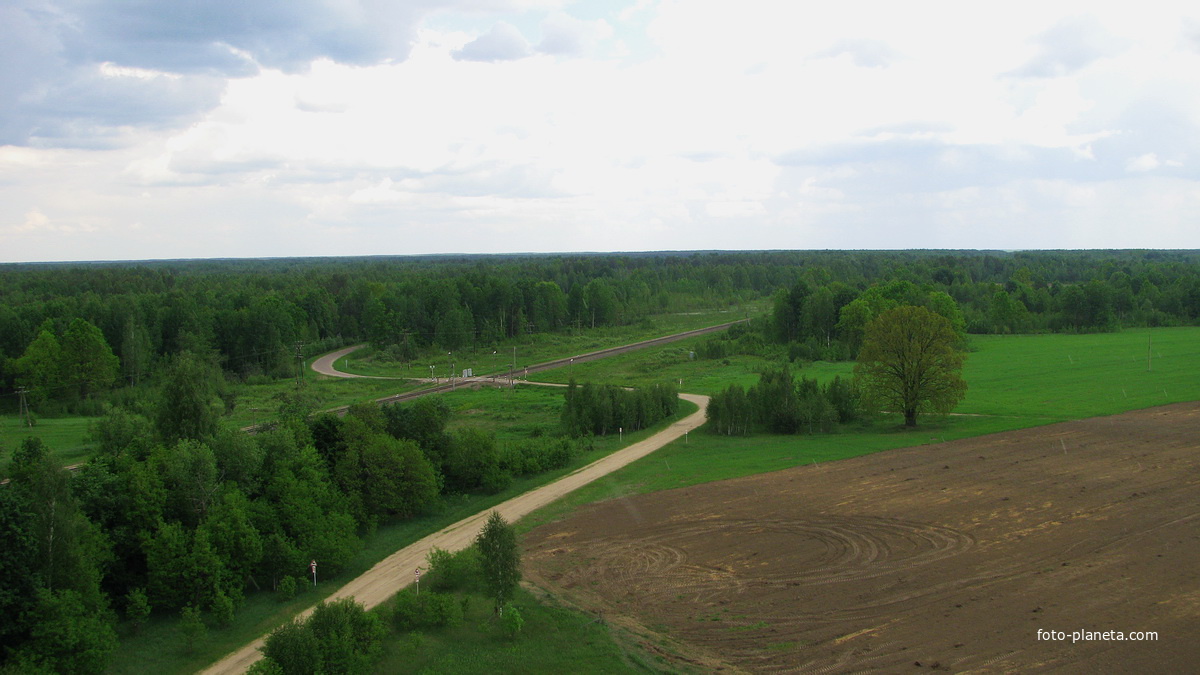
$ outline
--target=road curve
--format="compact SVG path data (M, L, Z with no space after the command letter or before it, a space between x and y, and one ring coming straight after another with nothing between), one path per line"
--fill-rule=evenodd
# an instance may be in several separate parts
M348 373L336 370L334 363L345 356L367 345L359 344L336 351L322 356L315 360L311 365L312 370L320 374L333 377L359 379L402 379L398 378L375 376L367 376Z
M413 581L415 569L424 565L427 552L434 547L454 552L470 545L492 510L497 510L507 521L512 522L576 489L651 453L703 424L709 397L700 395L680 394L680 398L696 404L699 410L648 438L601 458L555 481L503 502L497 506L457 522L392 554L330 596L329 601L350 596L368 608L376 606ZM222 659L202 672L206 675L224 675L244 672L262 656L260 650L266 639L261 638ZM311 614L311 607L299 616Z

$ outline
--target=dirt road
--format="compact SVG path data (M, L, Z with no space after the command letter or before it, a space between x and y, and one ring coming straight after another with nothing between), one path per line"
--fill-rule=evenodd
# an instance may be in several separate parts
M491 509L460 521L393 554L333 594L330 599L352 597L369 608L379 604L413 581L415 568L424 566L426 553L433 547L455 552L469 545L480 530ZM681 393L680 397L699 406L699 410L651 437L602 458L556 481L504 502L494 508L510 523L570 492L642 457L681 437L704 423L708 397ZM259 658L264 639L259 639L224 658L203 672L212 675L244 672Z
M349 354L366 346L365 343L353 346L347 347L320 357L311 364L311 369L320 374L332 377L352 379L401 379L397 378L359 375L337 371L333 364L338 360Z

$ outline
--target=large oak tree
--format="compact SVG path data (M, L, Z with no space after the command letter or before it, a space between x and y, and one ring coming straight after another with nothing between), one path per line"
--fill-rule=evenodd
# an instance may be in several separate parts
M964 355L958 348L959 337L948 319L924 307L900 306L884 312L867 324L855 374L862 384L866 400L881 408L903 412L906 427L914 427L919 413L949 413L965 395L967 385L961 377Z

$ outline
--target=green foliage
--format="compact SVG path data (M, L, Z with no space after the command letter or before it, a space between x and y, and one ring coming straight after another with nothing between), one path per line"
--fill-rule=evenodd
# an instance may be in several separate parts
M379 656L385 629L383 623L376 614L368 612L351 598L320 603L306 620L294 621L275 630L268 636L263 651L268 663L268 672L281 672L286 675L323 673L330 674L368 672Z
M572 379L568 386L561 418L563 429L569 436L576 437L592 434L602 436L616 431L631 432L646 428L675 413L678 407L678 392L673 384L657 384L637 390L628 390L611 385L593 385L588 382L579 387Z
M289 601L295 597L299 588L305 582L290 575L285 575L280 581L277 588L277 595L281 601Z
M161 438L171 443L181 440L202 440L214 434L224 407L220 397L223 387L221 374L218 367L190 353L183 353L176 357L163 373L162 383L158 398L158 407L155 420L157 430Z
M179 623L177 629L182 646L185 652L192 653L207 634L207 627L203 621L200 610L193 605L187 605L181 610Z
M452 435L445 454L442 470L446 480L446 489L451 492L481 492L487 494L493 494L502 490L507 486L511 478L501 467L494 434L477 428L465 428Z
M392 621L398 630L405 631L428 629L455 628L463 623L463 609L461 603L455 595L428 590L418 593L411 589L405 589L396 594L393 601Z
M497 613L510 600L521 578L520 567L520 554L514 529L494 510L475 539L475 545L479 550L484 586L490 596L494 599Z
M96 612L78 591L67 589L53 591L48 588L38 588L30 622L31 628L29 639L19 648L14 660L20 667L33 666L32 670L42 668L61 673L103 673L118 640L108 611Z
M130 590L125 599L125 615L134 633L138 633L151 613L151 606L144 588L138 587Z
M524 620L521 613L518 608L510 603L507 603L501 610L499 622L500 627L505 637L510 640L515 640L519 635L524 625Z
M426 587L434 592L464 591L475 591L482 590L482 565L479 548L470 546L453 553L433 546L426 557L428 568L427 573L424 577Z
M16 382L32 390L32 399L39 401L44 401L60 393L63 385L63 360L61 347L51 328L44 325L35 338L26 348L21 357L15 360L13 366L17 375Z
M948 413L962 400L967 384L960 378L965 355L957 349L959 338L949 320L923 307L899 306L884 312L868 324L855 373L861 379L866 399L878 407L903 413L906 426L914 427L919 413Z
M838 425L854 421L859 416L857 391L851 384L836 377L825 385L805 376L796 381L787 366L779 369L769 369L760 376L759 381L747 393L740 385L734 384L712 396L706 414L709 432L724 435L746 435L758 429L772 433L789 434L827 432L835 430Z
M228 626L233 622L236 610L236 602L222 591L218 590L211 603L210 609L213 619L217 626L224 628Z
M111 387L116 380L119 372L119 361L112 351L103 334L98 328L82 318L74 318L62 338L62 370L65 382L73 388L72 393L82 398Z

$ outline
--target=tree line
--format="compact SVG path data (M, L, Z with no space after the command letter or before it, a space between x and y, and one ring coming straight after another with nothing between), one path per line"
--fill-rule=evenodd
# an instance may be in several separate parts
M119 384L136 384L156 374L179 352L212 353L228 377L289 377L296 372L297 348L305 357L350 341L366 340L411 358L421 350L478 348L520 335L635 323L652 314L740 302L773 295L770 321L761 336L772 344L789 344L795 356L833 360L854 358L865 322L916 289L927 297L955 302L963 332L1111 331L1126 326L1193 325L1200 317L1200 254L1193 251L1058 251L1036 252L940 251L870 252L802 251L798 252L703 252L646 254L185 261L0 266L0 390L15 411L17 386L69 408ZM88 374L74 367L83 348L91 350Z
M581 386L571 379L568 386L561 415L562 428L571 437L596 435L601 436L622 431L632 432L647 428L675 414L678 409L678 390L673 384L664 383L641 389L627 389L613 385L595 385L586 382Z

